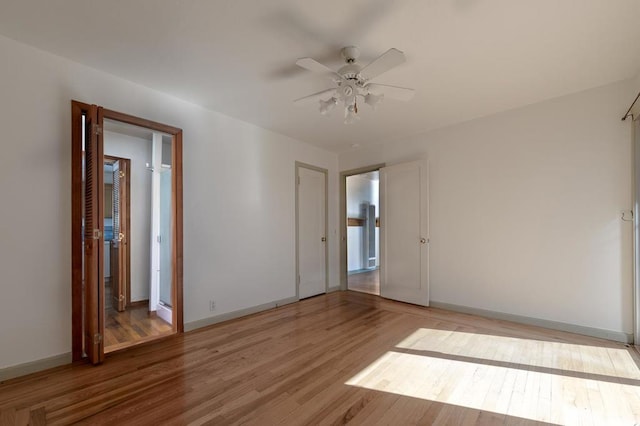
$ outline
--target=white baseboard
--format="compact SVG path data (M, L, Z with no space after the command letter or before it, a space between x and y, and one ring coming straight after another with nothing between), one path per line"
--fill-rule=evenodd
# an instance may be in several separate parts
M185 332L191 331L197 329L222 322L260 312L288 304L297 302L299 300L295 297L291 297L289 298L283 299L255 306L221 314L206 318L190 322L184 324L184 328Z
M72 356L70 352L34 361L21 364L0 369L0 383L10 379L22 376L55 367L72 363Z
M62 354L30 362L4 368L0 368L0 383L10 379L71 363L72 359L71 352ZM291 297L248 308L211 317L187 323L184 326L185 332L193 330L221 322L256 313L299 301L296 297ZM157 315L161 316L159 310Z
M430 307L437 308L495 319L504 320L529 325L537 326L550 329L568 332L630 344L633 343L633 335L630 333L595 328L572 324L530 317L487 310L435 301L430 301Z
M159 303L157 306L156 315L166 322L170 324L172 324L172 309L164 305Z

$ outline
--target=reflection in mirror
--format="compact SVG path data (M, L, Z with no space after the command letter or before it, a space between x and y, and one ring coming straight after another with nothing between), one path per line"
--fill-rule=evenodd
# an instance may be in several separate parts
M105 353L138 343L173 333L172 318L172 226L171 137L148 129L112 120L104 119L104 250L105 320L104 341Z

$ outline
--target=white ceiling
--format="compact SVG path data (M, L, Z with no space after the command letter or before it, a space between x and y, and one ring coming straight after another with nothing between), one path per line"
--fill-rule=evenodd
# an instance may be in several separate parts
M305 0L0 0L0 30L1 34L274 131L335 151L389 141L459 122L635 76L640 72L640 0ZM310 56L336 69L340 66L339 47L352 44L360 47L365 64L393 46L405 52L408 62L376 79L379 83L413 87L418 93L408 104L388 99L375 112L363 105L359 123L345 126L338 108L330 118L319 115L316 105L294 106L291 100L331 87L331 82L294 66L296 58Z

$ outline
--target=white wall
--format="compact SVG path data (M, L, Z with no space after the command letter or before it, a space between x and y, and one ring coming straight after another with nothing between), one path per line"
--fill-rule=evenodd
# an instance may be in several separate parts
M184 134L184 314L187 322L295 296L295 237L294 176L296 160L329 169L329 274L331 286L338 286L337 191L337 155L202 108L110 75L0 37L0 125L4 137L3 154L0 158L0 193L3 203L0 213L0 267L3 283L3 300L9 300L0 311L0 368L71 352L71 165L70 100L75 99L183 128ZM216 312L209 312L209 299L216 300Z
M640 73L634 78L633 85L634 89L632 93L630 93L628 97L630 98L629 105L634 100L637 95L638 92L640 92Z
M372 181L369 179L360 175L355 175L346 177L347 199L347 217L361 217L360 204L365 201L371 203L373 202L372 185Z
M151 256L150 252L151 240L151 187L152 173L146 168L146 164L151 162L151 141L140 138L109 131L104 131L104 154L124 158L131 159L131 192L130 196L131 210L131 226L129 242L129 248L131 256L131 301L149 300L150 278L150 268Z
M632 332L632 256L631 224L620 220L620 210L631 209L631 152L630 127L620 119L635 94L630 80L510 111L369 149L340 154L340 170L347 170L383 162L390 164L428 157L430 166L430 270L431 300L626 333Z

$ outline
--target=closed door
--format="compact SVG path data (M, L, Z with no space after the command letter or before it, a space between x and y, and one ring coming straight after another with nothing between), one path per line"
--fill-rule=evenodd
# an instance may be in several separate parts
M298 223L298 266L299 298L304 298L327 292L326 291L326 173L321 171L303 167L298 167L298 207L297 211Z
M383 297L428 307L429 297L428 266L428 212L427 167L425 162L420 161L396 165L380 169L380 194L381 214L380 218L381 254L380 292Z

